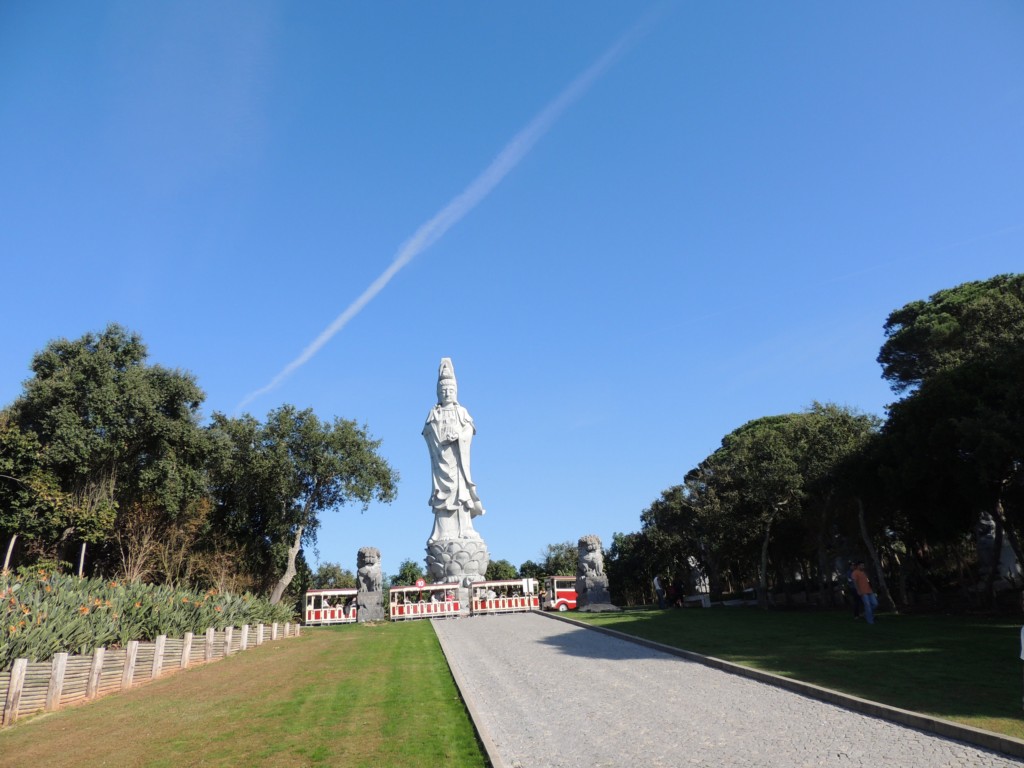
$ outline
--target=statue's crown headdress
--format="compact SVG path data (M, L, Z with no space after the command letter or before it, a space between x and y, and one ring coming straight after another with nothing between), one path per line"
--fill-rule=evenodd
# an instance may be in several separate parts
M447 357L441 359L438 375L438 384L448 381L455 382L455 377L451 359Z

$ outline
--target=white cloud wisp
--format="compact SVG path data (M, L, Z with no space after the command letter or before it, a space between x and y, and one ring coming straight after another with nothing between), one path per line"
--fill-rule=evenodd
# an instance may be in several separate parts
M379 294L395 275L415 257L436 242L485 198L522 160L554 124L566 109L583 95L590 87L636 40L649 25L654 14L649 14L622 36L600 57L574 80L518 133L468 186L414 233L399 249L393 261L382 274L373 281L367 289L340 314L292 361L285 366L268 384L246 396L237 407L238 412L257 398L275 389L293 373L311 359Z

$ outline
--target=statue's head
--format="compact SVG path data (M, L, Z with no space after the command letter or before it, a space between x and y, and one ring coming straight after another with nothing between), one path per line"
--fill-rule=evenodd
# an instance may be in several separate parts
M581 554L597 552L601 552L601 543L600 538L596 535L591 534L583 536L579 539L578 544L579 551Z
M457 402L457 385L451 360L451 358L442 358L439 368L437 387L438 404L447 405Z
M357 557L358 567L371 566L378 564L380 560L380 550L374 547L364 547L359 549Z

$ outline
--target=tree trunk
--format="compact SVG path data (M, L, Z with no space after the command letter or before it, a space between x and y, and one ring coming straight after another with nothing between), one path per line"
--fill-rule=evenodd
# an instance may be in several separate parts
M1019 564L1024 568L1024 557L1019 540L1017 538L1016 533L1006 519L1005 512L1002 500L1002 492L995 503L994 516L998 526L1000 526ZM1001 543L1000 549L996 551L994 568L1001 569L1002 562ZM1004 481L1003 485L1004 489L1006 485Z
M765 611L768 607L768 598L767 569L768 551L772 521L769 517L766 527L761 550L760 579L758 594L758 599L759 607Z
M908 561L913 567L915 571L915 575L923 582L928 589L932 606L937 606L940 601L940 592L931 579L924 565L921 561L925 547L913 546L904 541L904 545L908 553Z
M723 588L720 569L717 558L708 559L708 568L709 590L711 599L718 601L722 599Z
M5 572L9 570L10 561L17 538L17 534L12 534L7 549L2 570Z
M858 514L858 519L863 540L873 564L878 578L878 585L884 598L884 602L889 609L895 611L896 606L891 595L876 551L870 540L866 525L863 505L862 501L858 496L857 500Z
M81 547L78 570L78 577L82 578L84 574L84 563L87 543L83 541Z
M818 560L818 585L819 605L822 607L834 607L834 591L832 587L832 568L830 565L826 547L823 537L819 536L817 552Z
M896 553L895 548L890 547L890 555L893 559L897 567L898 577L898 588L901 599L901 604L905 607L909 605L910 601L907 589L906 570L903 562Z
M833 578L834 564L830 563L826 542L829 514L829 508L832 496L831 489L823 502L819 529L817 533L818 557L818 574L819 604L823 607L833 607L835 603L835 596L833 586Z
M277 604L281 599L285 591L296 574L296 566L295 566L297 555L301 548L301 542L304 526L299 526L297 530L292 543L288 549L288 557L286 570L273 589L270 599L270 604Z

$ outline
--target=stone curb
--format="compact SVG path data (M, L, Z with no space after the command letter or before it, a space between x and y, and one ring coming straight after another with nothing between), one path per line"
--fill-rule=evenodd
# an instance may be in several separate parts
M601 633L740 676L788 690L805 696L887 721L969 744L1016 758L1024 758L1024 741L1014 738L879 703L811 684L754 669L716 658L677 648L603 627L593 625L555 613L536 611L540 615Z
M503 760L495 743L472 699L466 696L465 691L468 690L460 671L452 663L449 659L449 653L444 641L435 631L435 635L440 645L445 658L460 695L466 707L478 736L486 754L489 763L492 768L510 768ZM431 620L432 626L435 620Z

